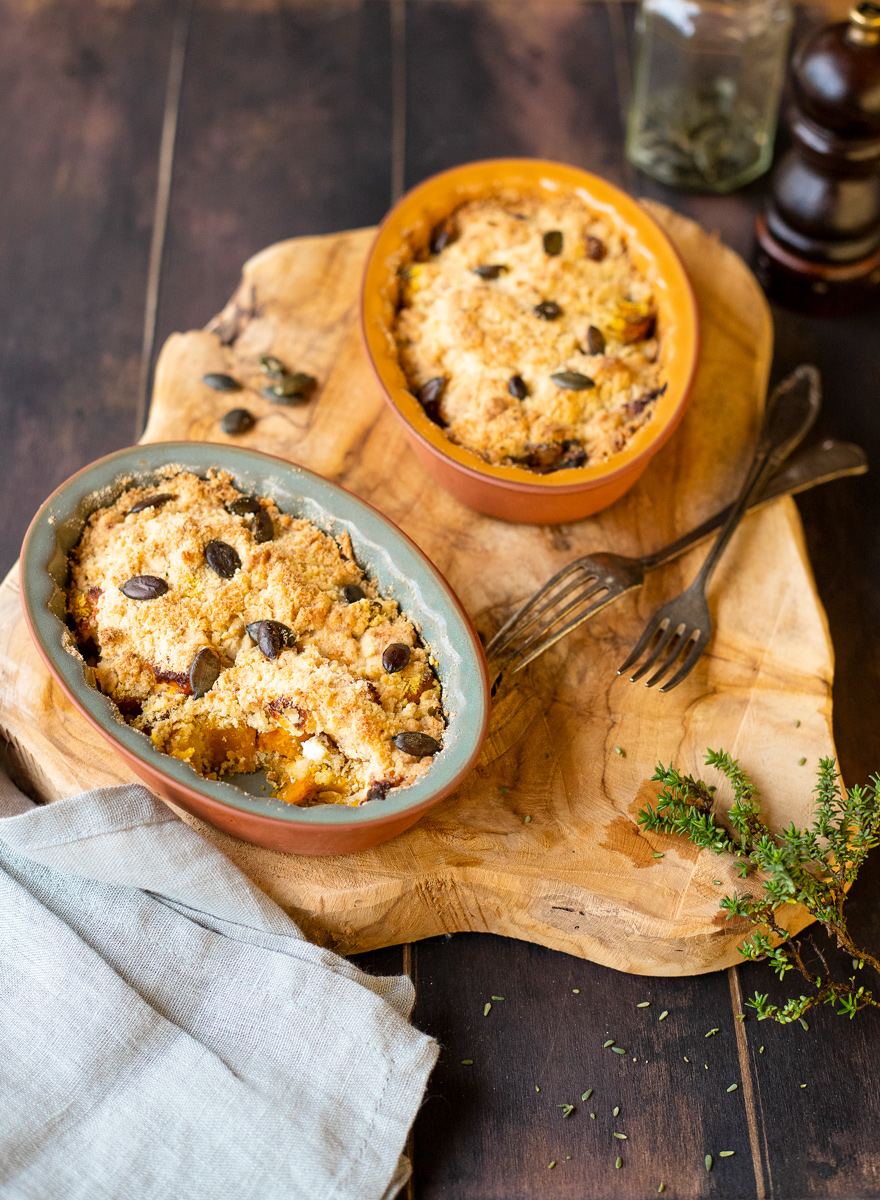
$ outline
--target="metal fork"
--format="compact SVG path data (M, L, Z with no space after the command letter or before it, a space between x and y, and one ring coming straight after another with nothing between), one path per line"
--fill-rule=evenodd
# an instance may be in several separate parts
M578 558L562 569L543 586L499 629L485 648L494 676L515 674L571 632L629 592L642 587L646 574L684 554L721 526L733 507L726 507L683 536L654 553L637 558L602 552ZM769 481L762 495L750 505L749 512L757 510L782 495L799 493L836 479L863 474L869 469L864 451L854 444L828 440L794 456Z
M714 569L754 496L758 494L773 471L800 442L815 420L821 401L820 377L815 367L801 365L777 387L768 402L767 410L749 471L716 540L691 585L679 596L661 606L648 622L638 642L619 669L618 674L624 673L647 652L647 656L632 676L630 682L637 682L659 662L659 667L645 684L650 688L667 676L667 681L659 690L664 693L676 688L691 671L702 654L711 636L712 623L705 592ZM668 674L677 664L678 668L670 678Z

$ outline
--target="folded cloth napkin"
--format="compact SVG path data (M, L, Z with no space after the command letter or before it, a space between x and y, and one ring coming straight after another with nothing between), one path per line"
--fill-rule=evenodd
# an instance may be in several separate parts
M92 791L39 807L0 777L0 1196L41 1200L369 1200L395 1197L410 1171L402 1149L437 1054L437 1044L408 1024L414 992L408 978L371 978L334 954L308 943L292 920L216 849L143 788L133 785Z

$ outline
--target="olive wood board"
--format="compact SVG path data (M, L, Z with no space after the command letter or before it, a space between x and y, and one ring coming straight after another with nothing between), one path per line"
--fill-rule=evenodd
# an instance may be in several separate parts
M834 751L831 731L833 654L794 502L786 497L744 520L713 578L709 594L716 634L688 680L667 696L617 676L616 670L655 607L688 585L706 550L699 548L650 576L641 593L620 600L521 673L497 697L483 755L462 786L401 837L360 854L323 858L291 856L243 843L180 812L297 920L309 938L347 954L462 930L487 931L532 941L629 972L652 975L696 974L730 966L746 928L719 913L718 896L739 884L734 860L698 853L685 840L642 832L636 814L656 793L651 778L658 760L707 775L722 802L729 798L725 783L701 766L705 748L726 748L756 777L773 823L808 819L814 764ZM772 352L772 323L762 292L742 260L696 224L656 204L645 204L673 238L696 290L703 345L693 401L679 430L624 499L595 517L562 527L518 526L479 516L439 489L418 465L375 380L360 341L357 290L373 230L294 239L270 247L247 262L237 294L207 329L171 335L160 354L146 441L193 439L249 445L310 467L376 505L418 543L454 587L482 635L489 636L523 598L580 553L605 549L639 555L664 544L731 500L742 477L759 424ZM78 715L45 671L24 627L15 568L0 587L0 710L9 768L34 796L45 801L133 778L108 744ZM321 381L320 391L308 406L276 407L260 395L259 355L270 352ZM260 418L250 432L232 440L219 429L223 412L242 403ZM230 372L253 389L230 397L200 382L208 371ZM791 929L807 923L802 909L786 914Z

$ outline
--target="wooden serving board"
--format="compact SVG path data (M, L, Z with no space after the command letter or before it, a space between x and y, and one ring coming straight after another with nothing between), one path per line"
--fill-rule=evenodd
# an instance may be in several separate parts
M666 697L615 675L650 612L689 583L701 559L701 549L650 577L640 596L625 598L539 660L499 697L482 759L460 790L400 838L358 855L319 859L287 855L244 844L183 814L298 920L309 937L346 954L459 930L490 931L540 943L629 972L663 975L700 973L731 965L744 928L718 914L717 897L737 882L732 862L694 851L685 841L642 833L634 818L656 791L650 781L657 760L699 772L705 747L725 747L755 775L776 823L807 819L816 759L833 753L831 718L832 651L794 503L786 498L744 521L714 578L709 597L717 629L709 650L688 680ZM756 433L771 358L773 326L761 290L741 260L693 223L651 203L678 247L696 290L702 325L702 357L693 402L680 430L625 499L596 517L558 529L515 526L478 516L438 489L420 468L380 393L362 349L357 322L357 286L373 230L291 240L266 249L246 264L238 294L206 330L172 335L161 352L146 441L184 438L225 442L218 420L228 408L244 404L260 417L253 431L235 440L314 468L372 502L413 537L452 583L481 633L490 635L517 603L577 554L605 549L637 554L659 547L728 501L735 491ZM40 663L23 624L14 570L0 589L0 709L11 769L36 797L48 800L132 778L110 748L68 704ZM322 383L319 397L303 408L274 407L259 395L258 356L269 351ZM229 397L200 383L206 371L228 371L256 389ZM806 914L791 911L793 928Z

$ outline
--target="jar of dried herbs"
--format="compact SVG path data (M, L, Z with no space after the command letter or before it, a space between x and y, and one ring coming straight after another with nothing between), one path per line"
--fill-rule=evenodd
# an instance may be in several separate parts
M637 22L638 46L634 88L627 133L627 156L635 166L660 181L678 187L711 192L729 192L762 174L770 165L792 17L790 0L642 0Z

